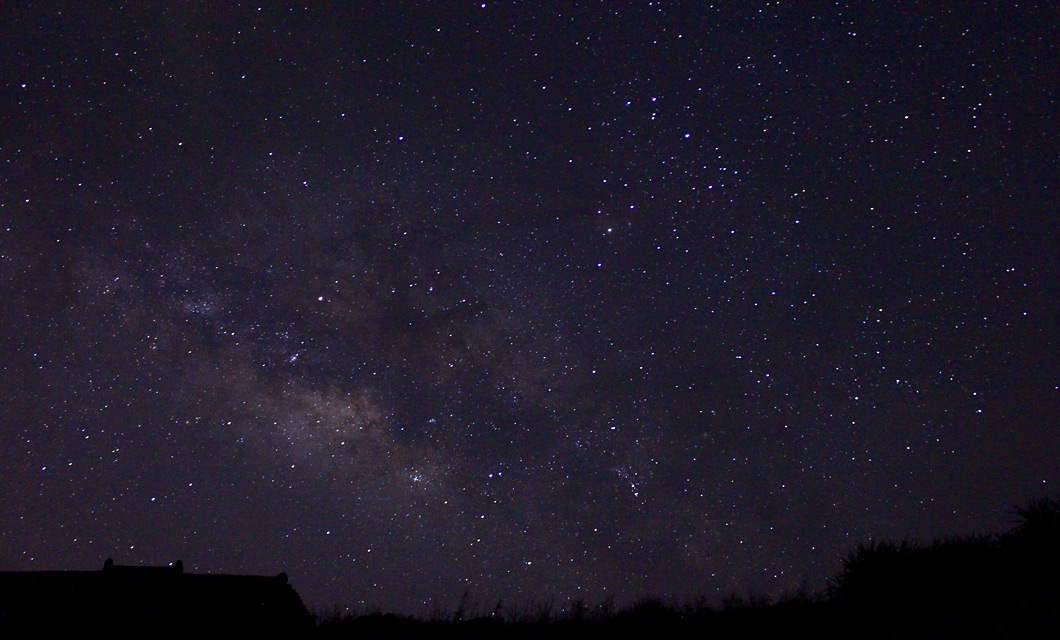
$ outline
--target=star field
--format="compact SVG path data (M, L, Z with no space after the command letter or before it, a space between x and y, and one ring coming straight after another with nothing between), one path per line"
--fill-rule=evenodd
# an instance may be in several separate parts
M423 613L469 594L475 601L720 596L733 591L775 594L823 587L851 546L871 538L919 538L1007 529L1006 507L1060 486L1058 233L1060 16L1048 3L898 3L477 2L67 5L21 2L0 25L0 474L0 570L97 568L107 556L122 564L183 562L190 572L287 573L307 603Z

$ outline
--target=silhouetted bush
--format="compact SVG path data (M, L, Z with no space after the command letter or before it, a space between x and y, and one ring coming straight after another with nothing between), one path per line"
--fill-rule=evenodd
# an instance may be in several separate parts
M881 541L858 546L844 561L843 569L833 582L830 596L848 618L901 634L917 632L953 637L1038 637L1039 629L1057 630L1060 577L1060 499L1040 499L1013 510L1019 520L1012 530L999 536L969 536L950 538L923 545L907 541Z

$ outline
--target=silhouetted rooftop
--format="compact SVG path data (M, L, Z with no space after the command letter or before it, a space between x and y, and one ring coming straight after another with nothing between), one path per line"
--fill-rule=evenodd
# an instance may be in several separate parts
M110 632L152 629L151 635L219 629L236 630L268 635L287 635L312 628L312 618L284 573L270 576L183 573L183 563L178 561L168 566L122 566L108 559L101 571L0 572L0 632L18 631L33 632L55 629L105 629Z

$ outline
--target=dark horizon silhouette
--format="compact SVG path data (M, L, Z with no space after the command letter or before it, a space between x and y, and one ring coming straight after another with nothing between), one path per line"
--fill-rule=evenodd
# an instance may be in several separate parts
M268 637L391 638L629 638L688 637L707 632L712 637L744 637L778 633L812 633L816 637L1046 638L1060 630L1060 498L1040 498L1012 510L1019 522L1002 534L957 536L926 543L875 541L861 544L851 551L826 593L796 593L776 601L764 597L731 595L720 606L703 601L683 603L646 598L619 609L608 603L539 603L507 608L498 601L491 611L482 611L465 595L453 611L438 610L425 619L384 612L319 616L315 623L283 573L273 576L185 574L181 560L166 566L122 566L107 558L102 571L0 572L0 632L27 633L102 630L120 634L153 629L166 636L205 631L254 634Z

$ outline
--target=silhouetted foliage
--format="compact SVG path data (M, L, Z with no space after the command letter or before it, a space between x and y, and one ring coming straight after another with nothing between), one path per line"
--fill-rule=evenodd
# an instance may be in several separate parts
M816 638L1060 638L1060 499L1043 498L1014 509L1015 527L1002 535L952 537L924 544L908 541L875 541L860 545L848 555L826 594L814 595L805 591L774 601L764 597L731 595L715 607L704 598L685 605L648 597L619 610L612 599L594 606L577 599L562 608L547 600L509 607L502 601L484 610L465 592L450 614L437 607L428 619L373 612L361 615L329 616L312 629L300 626L305 610L282 574L273 578L227 576L213 577L184 575L176 568L137 570L109 567L108 573L99 576L85 572L60 572L64 584L111 579L126 572L138 582L140 594L153 597L179 583L224 588L228 610L211 609L209 621L188 611L187 619L173 619L171 606L163 614L146 599L135 600L132 592L121 594L142 609L122 612L112 606L110 629L152 628L162 633L209 630L258 635L306 635L363 640L375 638L470 639L535 638L594 640L779 637L807 635ZM54 590L48 602L32 600L32 583L38 580L53 581L52 577L31 573L3 575L0 593L0 631L92 630L102 624L99 614ZM267 611L254 608L264 595L272 599ZM255 594L251 599L236 597L229 587ZM276 616L285 601L291 620ZM12 614L23 613L19 627L12 626Z
M1060 500L1040 499L1013 510L1019 521L1005 534L951 537L924 544L911 541L875 541L860 545L848 555L826 594L814 595L803 591L776 601L753 595L731 595L715 607L703 599L681 606L674 602L647 598L617 610L612 600L593 607L579 600L559 612L548 601L503 611L499 602L492 616L460 620L460 616L441 616L412 630L409 620L396 621L388 637L460 638L565 638L618 640L640 638L736 638L810 635L815 638L1060 638L1057 552L1060 547ZM352 620L329 628L340 637L384 637L365 623Z
M1055 541L1056 537L1060 534L1060 498L1041 497L1032 501L1025 507L1015 506L1013 510L1018 519L1017 524L1012 533L1019 534L1024 534L1028 533Z
M1001 537L1001 541L1007 548L1030 561L1033 560L1037 564L1057 568L1057 562L1060 557L1060 498L1038 498L1024 507L1014 507L1013 512L1017 519L1013 529Z
M1035 637L1038 629L1057 630L1060 578L1060 500L1044 498L1013 510L1019 521L1012 530L999 536L971 536L943 539L925 546L907 541L898 542L880 541L858 546L845 560L842 571L833 582L830 596L848 614L890 630L919 630L937 634L976 637Z

